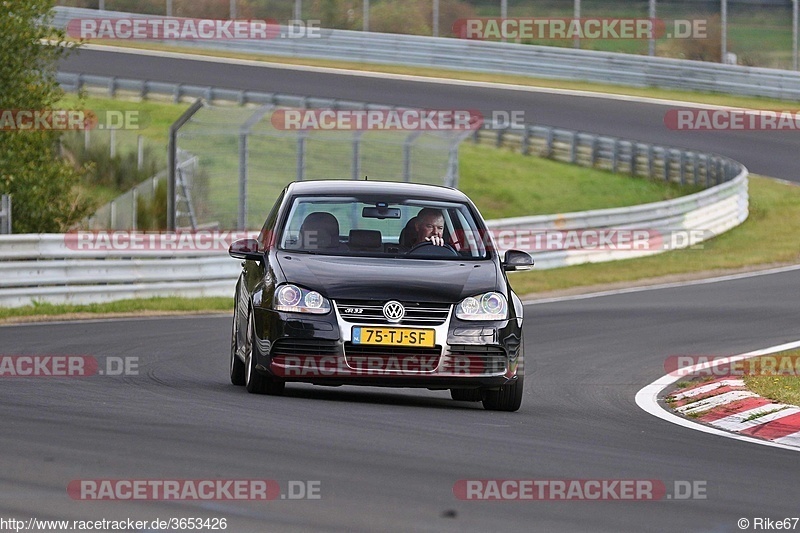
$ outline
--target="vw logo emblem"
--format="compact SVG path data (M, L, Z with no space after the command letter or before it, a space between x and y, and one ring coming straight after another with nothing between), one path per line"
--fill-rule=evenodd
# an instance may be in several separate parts
M404 318L405 314L405 309L403 305L399 302L395 301L390 301L385 303L383 307L383 314L386 319L390 322L399 322Z

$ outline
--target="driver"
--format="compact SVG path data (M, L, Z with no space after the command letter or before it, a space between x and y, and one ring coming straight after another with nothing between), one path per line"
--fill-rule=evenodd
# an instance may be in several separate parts
M444 229L444 218L440 210L432 208L422 208L416 216L415 228L416 232L416 238L414 245L427 241L435 245L440 246L446 245L443 235Z

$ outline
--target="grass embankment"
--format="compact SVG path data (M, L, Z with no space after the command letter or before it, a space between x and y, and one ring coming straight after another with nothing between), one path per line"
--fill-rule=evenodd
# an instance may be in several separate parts
M797 262L800 258L800 246L796 238L800 231L800 188L753 175L750 182L750 218L741 226L704 244L701 249L680 250L649 257L605 263L589 264L552 270L512 274L511 280L516 292L526 294L600 284L627 282L675 274L686 274L711 270L722 271L768 264ZM563 212L646 203L674 197L691 190L668 184L599 171L466 143L462 146L460 162L461 173L460 186L476 203L486 218ZM149 310L160 312L193 310L212 311L229 311L230 298L182 299L178 297L125 301L87 306L39 305L14 309L0 309L0 319L32 315L51 316L79 313L119 313ZM90 109L145 110L149 116L148 124L140 133L157 142L165 142L168 125L183 112L185 106L154 102L143 103L91 98L86 104Z
M744 376L744 380L749 389L764 397L783 403L793 405L800 405L800 350L793 350L761 357L768 360L769 368L775 367L777 375ZM756 364L755 368L763 368L764 365Z

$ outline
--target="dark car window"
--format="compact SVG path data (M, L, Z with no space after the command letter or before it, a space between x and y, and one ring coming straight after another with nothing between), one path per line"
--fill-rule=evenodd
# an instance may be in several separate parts
M293 199L283 226L278 244L280 249L319 254L359 256L391 256L400 258L447 259L483 259L488 257L485 226L477 219L469 205L460 203L386 197L324 197L298 196ZM441 213L443 221L443 237L450 246L450 250L430 250L420 256L409 252L416 241L415 218L425 208Z
M285 195L285 190L283 190L275 202L264 224L258 237L258 248L260 252L264 252L269 247L271 239L274 233L274 230L281 204Z

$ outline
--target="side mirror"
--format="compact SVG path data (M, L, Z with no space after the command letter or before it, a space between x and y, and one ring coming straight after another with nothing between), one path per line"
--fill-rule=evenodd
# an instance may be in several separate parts
M516 250L509 250L505 252L502 264L504 270L509 272L514 271L523 271L530 270L534 264L534 260L527 252Z
M234 241L229 248L229 253L233 258L257 261L263 259L263 255L258 252L258 242L256 239L247 238Z

